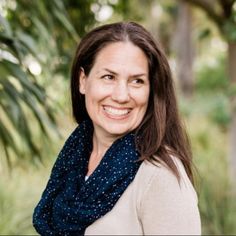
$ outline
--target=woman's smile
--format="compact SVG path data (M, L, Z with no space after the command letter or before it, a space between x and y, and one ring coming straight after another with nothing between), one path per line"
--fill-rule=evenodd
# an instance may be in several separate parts
M118 108L111 106L103 106L103 109L108 117L112 119L123 119L127 118L129 113L130 113L132 109L128 108Z

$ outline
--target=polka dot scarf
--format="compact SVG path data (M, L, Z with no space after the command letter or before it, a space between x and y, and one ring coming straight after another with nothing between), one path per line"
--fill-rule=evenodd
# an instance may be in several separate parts
M34 211L33 218L33 224L37 232L41 235L84 235L85 230L88 226L111 210L122 194L134 178L137 171L141 163L138 159L139 155L135 148L134 134L130 133L123 137L115 141L105 154L99 165L86 182L85 179L88 166L88 162L92 149L92 143L93 127L91 121L85 121L76 128L67 140L56 161L53 167L50 178L39 202Z

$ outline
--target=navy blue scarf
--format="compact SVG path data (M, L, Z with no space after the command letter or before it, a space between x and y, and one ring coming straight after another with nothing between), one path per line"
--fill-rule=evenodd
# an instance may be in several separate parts
M131 182L134 178L141 163L138 159L139 155L135 147L134 133L130 133L123 137L115 141L105 154L99 165L86 182L85 177L88 170L88 163L92 148L93 127L91 122L87 121L81 124L75 129L66 142L53 167L50 178L40 201L34 210L33 219L33 224L37 232L41 235L84 235L85 229L96 220L110 211Z

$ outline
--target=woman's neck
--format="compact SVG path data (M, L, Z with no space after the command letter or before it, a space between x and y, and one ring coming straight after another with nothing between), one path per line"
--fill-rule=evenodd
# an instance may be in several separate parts
M103 157L105 153L109 148L112 144L114 140L112 139L111 139L104 137L98 137L95 133L93 136L93 148L92 153L97 156L101 156L101 158Z
M87 174L88 176L92 174L92 173L96 168L99 164L106 152L112 144L118 137L111 136L107 136L97 132L94 129L93 140L93 149L89 159L88 170Z

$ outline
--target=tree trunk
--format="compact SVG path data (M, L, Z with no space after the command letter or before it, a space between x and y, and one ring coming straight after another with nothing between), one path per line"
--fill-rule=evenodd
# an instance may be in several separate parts
M192 32L192 14L190 6L184 2L180 2L177 23L175 40L174 45L177 57L177 77L179 84L181 90L184 96L191 97L193 93L194 85L193 65L194 55L193 49Z
M231 121L229 133L230 142L229 153L229 165L231 177L232 180L236 191L236 94L234 94L230 102L231 108ZM236 42L229 42L228 45L228 56L229 74L231 86L236 86Z

